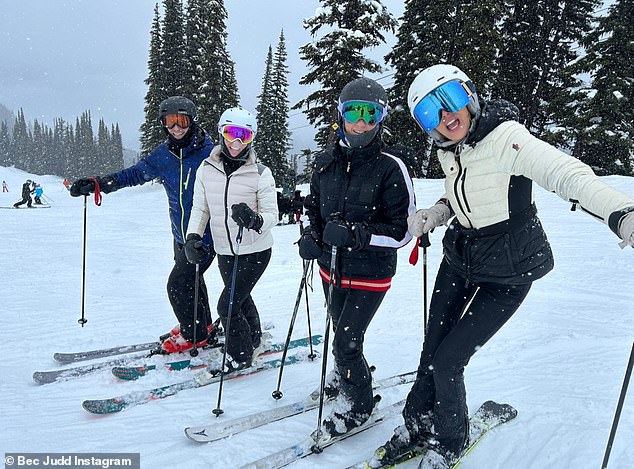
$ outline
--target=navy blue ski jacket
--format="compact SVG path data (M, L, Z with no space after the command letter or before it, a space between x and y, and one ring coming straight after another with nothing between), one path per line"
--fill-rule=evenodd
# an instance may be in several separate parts
M122 170L111 175L117 180L119 188L140 185L157 178L161 180L168 198L170 217L173 237L177 243L184 244L193 201L194 184L197 170L204 159L208 157L214 145L207 133L201 130L193 135L188 146L178 149L167 140L133 166ZM207 226L203 238L204 243L208 246L212 244L209 225Z

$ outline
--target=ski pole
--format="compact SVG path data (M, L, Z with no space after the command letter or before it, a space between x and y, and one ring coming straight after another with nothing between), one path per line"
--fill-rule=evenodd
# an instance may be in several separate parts
M81 318L77 321L83 327L87 323L87 319L85 317L85 294L86 272L86 254L87 232L87 200L88 196L84 194L83 215L83 245L82 268L82 279L81 302Z
M230 332L230 325L232 313L235 290L235 283L237 274L238 266L239 250L242 239L243 227L240 225L236 239L236 245L234 262L231 281L229 301L228 312L226 324L225 342L224 347L222 361L217 403L217 407L211 412L217 417L218 417L225 412L220 408L225 371L226 358Z
M324 401L328 351L329 341L329 335L331 320L331 312L334 287L337 256L337 247L333 245L331 248L330 271L328 295L327 302L327 307L326 322L324 336L324 346L322 362L320 389L320 396L318 418L317 431L316 429L317 440L321 439L322 429L322 420ZM312 447L313 452L317 453L321 452L321 448L317 444Z
M312 339L309 342L309 349L310 351L308 357L311 361L317 356L313 349L312 336L311 324L310 315L310 310L308 294L308 286L309 282L307 277L307 280L304 285L307 317L308 336ZM309 269L310 274L312 280L312 266L313 262L312 260L308 262L312 265ZM311 284L311 291L312 289L312 282Z
M287 355L289 344L291 339L295 321L301 300L302 295L306 281L308 269L311 264L309 261L304 261L304 266L303 273L298 291L294 308L292 315L285 344L283 351L276 390L272 391L272 397L277 400L282 399L283 394L280 390L285 360ZM312 338L309 334L309 341L312 345Z
M419 245L423 247L423 293L424 313L423 324L424 328L424 332L426 332L428 319L428 276L427 249L431 244L429 238L429 233L424 233L419 239Z
M195 280L194 293L193 328L194 326L193 335L193 347L189 354L193 357L197 357L199 353L196 346L197 342L197 332L198 312L199 290L199 284L200 274L199 263L195 263Z
M623 405L634 365L634 343L633 343L622 387L611 429L602 465L602 469L607 469L609 458L619 421Z

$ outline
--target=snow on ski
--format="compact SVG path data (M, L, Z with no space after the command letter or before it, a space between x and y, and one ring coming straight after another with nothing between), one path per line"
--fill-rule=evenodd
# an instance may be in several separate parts
M485 401L470 418L469 431L470 438L469 445L458 459L450 468L455 469L459 467L466 457L481 440L492 430L500 426L513 420L517 415L517 410L508 404L502 404L492 401ZM420 459L425 452L425 446L422 446L408 452L398 459L395 463L388 465L382 465L376 456L348 467L345 469L389 469L398 467L401 464L416 459ZM420 469L425 469L422 465Z
M38 384L47 384L62 380L80 377L98 370L120 366L131 365L135 363L139 360L151 358L146 351L145 353L132 354L107 361L67 368L45 371L35 371L33 374L33 380ZM213 345L199 349L200 353L199 358L202 358L208 350L215 350L220 344L213 344ZM181 356L184 354L172 354L168 355L156 354L152 356L155 359L162 359L164 360L168 357ZM180 360L174 363L174 367L178 367L178 363L184 360ZM170 362L164 365L169 366Z
M219 370L212 372L203 369L192 378L186 381L142 391L133 392L113 398L106 399L86 400L82 402L82 406L86 411L96 414L105 414L116 413L133 406L144 404L151 401L168 397L173 395L183 390L197 388L212 384L220 381L221 376ZM281 359L275 359L269 361L263 362L251 367L225 374L224 380L231 379L251 375L263 371L281 367ZM285 365L288 365L304 361L304 357L294 355L286 357Z
M227 422L219 422L204 426L184 428L185 434L189 439L201 443L207 443L221 439L271 423L312 410L319 406L319 391L315 390L304 399L281 407L274 408L246 416ZM417 372L408 372L379 380L373 386L375 391L413 382Z
M146 351L159 348L162 342L157 341L154 342L144 343L100 349L90 351L70 353L54 353L53 358L60 363L65 364L82 361L90 360L141 351Z
M363 424L342 435L334 437L324 441L320 441L314 434L315 432L303 440L287 448L271 454L251 463L244 465L239 469L275 469L283 467L316 452L316 446L319 448L318 453L325 448L375 426L390 418L400 414L402 410L405 400L401 400L384 408L376 408L368 420Z
M144 364L137 366L113 366L112 371L113 375L122 380L135 380L144 376L150 371L158 369L161 365L151 364ZM162 367L170 371L192 370L196 370L207 367L211 358L206 356L204 360L199 359L187 359L165 363ZM306 337L289 341L289 349L293 349L299 347L306 347L311 343L314 345L319 345L323 339L321 335L313 335L310 339ZM259 356L265 356L283 351L284 347L284 343L275 343L269 345Z

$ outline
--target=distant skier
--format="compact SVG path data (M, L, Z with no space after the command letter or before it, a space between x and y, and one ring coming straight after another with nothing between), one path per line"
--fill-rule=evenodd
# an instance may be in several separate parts
M6 181L3 180L2 183L2 192L9 192L8 186L6 182Z
M64 187L69 191L70 191L71 183L67 178L64 178L63 183Z
M32 185L33 183L29 178L22 184L22 199L14 204L13 207L17 208L22 205L26 203L28 208L32 208L32 203L31 194L34 188Z
M94 178L82 178L75 181L70 188L71 196L77 197L94 193L96 179L102 192L107 194L121 188L145 184L157 178L161 179L167 195L174 243L174 265L167 282L167 293L174 312L179 322L170 332L170 337L163 342L162 349L167 353L186 351L193 348L194 330L198 347L205 345L211 332L212 323L207 290L203 275L215 257L209 227L204 228L202 243L209 247L207 256L200 261L198 316L198 322L194 324L195 267L187 261L184 250L186 230L191 211L196 171L203 160L209 156L214 144L206 131L197 125L197 111L193 102L186 97L172 96L163 101L159 107L158 117L168 138L152 152L133 166L113 174Z
M634 199L610 187L594 174L589 166L535 137L518 120L519 110L512 104L503 100L486 102L479 100L474 84L463 71L452 65L438 64L419 72L409 88L408 102L411 115L438 149L438 157L445 176L445 194L431 207L419 210L408 219L409 232L414 236L419 237L452 220L443 238L443 258L436 277L416 380L409 394L403 411L404 423L384 445L375 452L376 463L391 465L394 460L414 447L427 447L420 467L427 469L451 468L469 442L469 426L464 371L470 360L514 314L523 302L533 283L550 272L554 265L553 255L532 198L533 182L569 201L608 226L622 241L619 246L634 246Z
M38 205L43 205L42 199L41 198L43 194L43 189L40 184L35 183L34 198L34 203Z

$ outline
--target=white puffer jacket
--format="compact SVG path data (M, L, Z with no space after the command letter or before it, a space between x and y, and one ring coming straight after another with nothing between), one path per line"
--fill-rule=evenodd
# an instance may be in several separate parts
M238 226L231 217L231 206L243 202L263 217L263 224L259 233L253 230L244 229L239 251L240 255L264 251L273 246L273 237L270 229L277 224L278 218L277 198L274 179L269 168L256 162L256 153L252 149L245 164L229 175L225 173L221 155L221 146L214 147L209 157L205 159L198 169L196 175L192 210L188 226L187 233L203 234L207 223L210 223L215 252L222 255L235 255Z
M474 146L463 145L458 158L453 151L438 151L442 168L446 176L444 197L448 199L461 225L466 228L482 228L509 219L512 194L512 176L524 176L549 191L554 192L564 200L578 204L584 210L606 224L612 213L634 206L634 200L627 195L609 186L593 173L589 166L531 135L523 125L514 121L507 121L500 124Z

